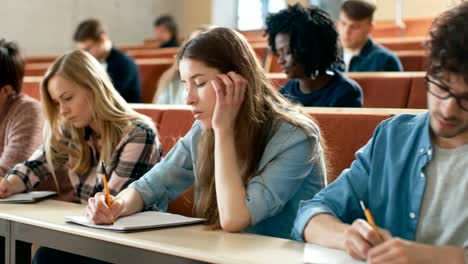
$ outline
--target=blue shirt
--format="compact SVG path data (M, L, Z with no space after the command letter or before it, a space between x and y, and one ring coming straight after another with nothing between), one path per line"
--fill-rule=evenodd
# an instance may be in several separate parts
M303 105L304 106L329 107L362 107L363 101L363 97L361 87L354 81L336 71L333 71L334 75L329 82L319 89L310 93L303 93L300 88L299 81L297 80L290 80L280 89L280 93L292 101Z
M290 238L290 233L300 201L313 196L325 185L326 174L322 151L319 141L320 135L318 128L310 123L312 133L308 139L303 130L281 120L278 126L271 135L258 165L259 174L253 177L246 188L246 198L245 202L251 217L251 226L243 231L259 234L284 238ZM194 186L195 203L197 207L199 194L196 168L197 156L197 146L203 131L202 125L197 121L186 135L182 138L178 142L161 162L157 164L139 180L128 186L137 190L143 198L145 209L167 211L169 200L174 200L190 187Z
M129 103L141 103L141 92L139 72L137 65L135 64L133 60L122 52L114 48L112 48L109 55L106 60L107 66L107 71L113 83L115 88L124 99Z
M302 202L293 228L293 237L298 240L303 240L304 228L311 218L319 214L329 214L335 216L345 223L350 224L358 218L366 219L359 204L359 198L363 200L372 213L377 225L390 231L392 235L410 240L415 240L420 208L426 184L425 173L425 167L432 157L432 146L430 138L429 113L419 115L400 115L384 121L377 127L371 140L356 153L356 160L332 183L308 201Z
M382 46L378 44L373 42L371 38L368 38L367 42L361 51L359 55L355 56L351 59L349 68L348 72L364 72L387 71L403 71L403 67L398 57L393 53L389 50Z

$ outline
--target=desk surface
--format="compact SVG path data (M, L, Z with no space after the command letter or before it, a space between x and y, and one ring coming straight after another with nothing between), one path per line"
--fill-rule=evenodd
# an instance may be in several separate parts
M97 239L131 247L153 251L162 253L206 262L225 263L302 263L304 244L289 240L249 234L233 234L220 231L205 231L202 225L163 229L127 234L84 227L65 223L64 217L68 215L82 215L84 211L84 205L68 203L52 200L48 200L33 204L0 204L0 218L3 219L45 228L75 235Z

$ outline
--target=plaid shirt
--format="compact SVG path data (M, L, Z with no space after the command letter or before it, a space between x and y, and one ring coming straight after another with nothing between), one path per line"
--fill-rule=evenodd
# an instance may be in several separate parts
M109 179L109 186L111 194L115 195L131 183L138 179L156 164L161 159L162 148L158 138L154 130L146 124L138 123L124 136L117 146L111 158L110 162L106 167ZM88 198L94 196L94 194L103 190L102 180L102 176L97 155L91 155L93 166L85 173L81 174L77 174L71 171L72 165L67 161L63 166L55 167L55 173L59 187L59 199L72 202L87 203ZM42 146L35 151L29 160L15 166L7 175L14 174L22 178L26 186L26 192L35 189L42 182L53 180L50 168L47 164L45 156L45 148ZM96 153L91 139L87 141L92 153Z

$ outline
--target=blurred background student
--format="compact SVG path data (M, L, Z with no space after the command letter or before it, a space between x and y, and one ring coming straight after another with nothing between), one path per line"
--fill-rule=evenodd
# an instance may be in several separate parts
M0 39L0 179L2 179L5 175L14 165L27 159L41 143L41 135L44 121L39 101L21 93L24 71L24 62L18 47L15 43Z
M180 75L177 62L174 62L169 69L166 70L162 75L159 81L158 81L156 93L153 100L153 103L158 104L186 104L187 93L185 88L180 79ZM207 31L214 26L208 25L200 25L191 33L188 39L189 40L195 37L201 33Z

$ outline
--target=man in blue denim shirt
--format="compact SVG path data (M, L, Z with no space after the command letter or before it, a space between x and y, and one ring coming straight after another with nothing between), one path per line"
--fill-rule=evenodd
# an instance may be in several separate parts
M373 14L376 8L374 5L367 1L361 0L348 0L341 5L339 19L337 23L337 27L341 44L343 48L343 54L344 68L340 69L349 72L363 72L386 71L403 71L403 67L398 57L389 50L378 44L373 42L370 35L373 25Z
M370 263L464 263L468 263L468 212L467 208L468 170L468 80L468 32L465 27L468 16L468 1L441 15L434 23L429 43L430 55L427 83L429 112L421 115L401 115L385 121L379 125L369 143L356 153L356 160L341 174L339 178L308 201L302 202L293 229L293 236L299 240L345 250L355 259L366 259ZM376 232L366 220L359 200L364 202L373 214L376 225L382 228Z

